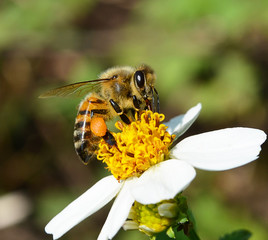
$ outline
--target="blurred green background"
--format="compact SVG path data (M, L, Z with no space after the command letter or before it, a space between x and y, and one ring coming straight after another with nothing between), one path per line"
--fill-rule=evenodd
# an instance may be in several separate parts
M161 110L168 118L182 113L199 102L203 103L203 109L197 121L185 136L226 127L243 126L258 128L268 132L268 1L234 0L183 0L177 1L143 0L48 0L44 1L26 0L2 0L0 4L0 203L0 239L19 240L53 239L42 230L52 217L107 173L100 162L93 162L86 167L81 163L75 153L72 142L73 126L79 99L38 99L38 95L51 88L73 82L94 79L106 68L117 65L127 65L136 66L142 63L147 63L155 69L158 77L156 87L159 93L161 102ZM185 194L196 218L198 231L202 239L213 240L227 232L242 228L251 230L253 234L252 240L268 239L268 181L267 145L264 144L260 158L255 162L240 168L224 172L210 172L198 171L198 175ZM109 205L77 226L60 239L96 239L110 207ZM121 232L114 239L148 239L139 232Z

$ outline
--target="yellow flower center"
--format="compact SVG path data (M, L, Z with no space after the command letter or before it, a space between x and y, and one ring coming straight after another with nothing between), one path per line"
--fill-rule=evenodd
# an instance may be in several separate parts
M134 217L133 221L137 222L139 227L137 228L141 231L145 233L150 236L150 235L161 232L165 230L169 227L174 224L175 220L175 218L171 218L163 217L158 213L158 205L160 204L143 205L137 202L133 205L132 214Z
M165 119L164 114L154 113L150 111L146 111L141 114L140 119L136 116L136 121L132 122L128 125L117 122L115 126L122 132L116 133L112 133L116 141L116 145L111 146L103 140L100 143L97 158L107 164L107 168L114 176L117 180L123 180L135 176L139 176L150 167L166 159L169 153L169 147L174 139L174 135L171 136L166 130L168 127L163 124L159 124Z
M139 229L139 231L143 232L149 236L152 236L163 231L167 231L171 227L178 227L180 224L183 229L183 224L189 223L188 210L186 198L179 194L173 199L168 200L164 200L156 204L144 205L135 201L129 213L128 218L122 227L126 230L135 229Z

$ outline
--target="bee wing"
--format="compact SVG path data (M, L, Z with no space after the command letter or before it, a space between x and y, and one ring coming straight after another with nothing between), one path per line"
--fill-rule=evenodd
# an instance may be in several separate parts
M106 82L111 80L113 79L95 79L97 80L93 80L75 83L71 84L61 87L50 90L40 95L39 98L59 97L65 97L74 96L76 97L85 95L90 92L92 91L96 91L99 87L100 88L101 83Z

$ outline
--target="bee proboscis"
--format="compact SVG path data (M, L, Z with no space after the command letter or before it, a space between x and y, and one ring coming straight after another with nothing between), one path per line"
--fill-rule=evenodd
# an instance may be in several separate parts
M136 68L127 66L123 67L114 67L108 69L100 75L99 79L71 84L51 90L41 95L40 98L75 95L80 96L85 95L79 106L74 128L74 144L76 152L84 163L87 164L89 160L95 157L98 149L99 142L103 138L108 144L112 145L116 144L112 135L107 128L106 121L111 120L118 115L125 124L130 124L130 117L141 110L147 109L159 112L159 101L158 94L154 86L156 76L152 68L146 65L142 65Z

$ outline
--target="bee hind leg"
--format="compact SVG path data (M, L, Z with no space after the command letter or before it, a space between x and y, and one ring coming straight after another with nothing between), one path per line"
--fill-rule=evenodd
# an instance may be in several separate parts
M113 136L109 131L107 128L105 121L102 117L95 117L94 114L95 113L93 109L91 112L92 119L91 117L91 131L94 135L98 137L102 137L110 146L116 145L116 142Z
M116 145L116 141L112 134L107 130L106 134L103 136L103 138L106 142L108 144L111 146Z

